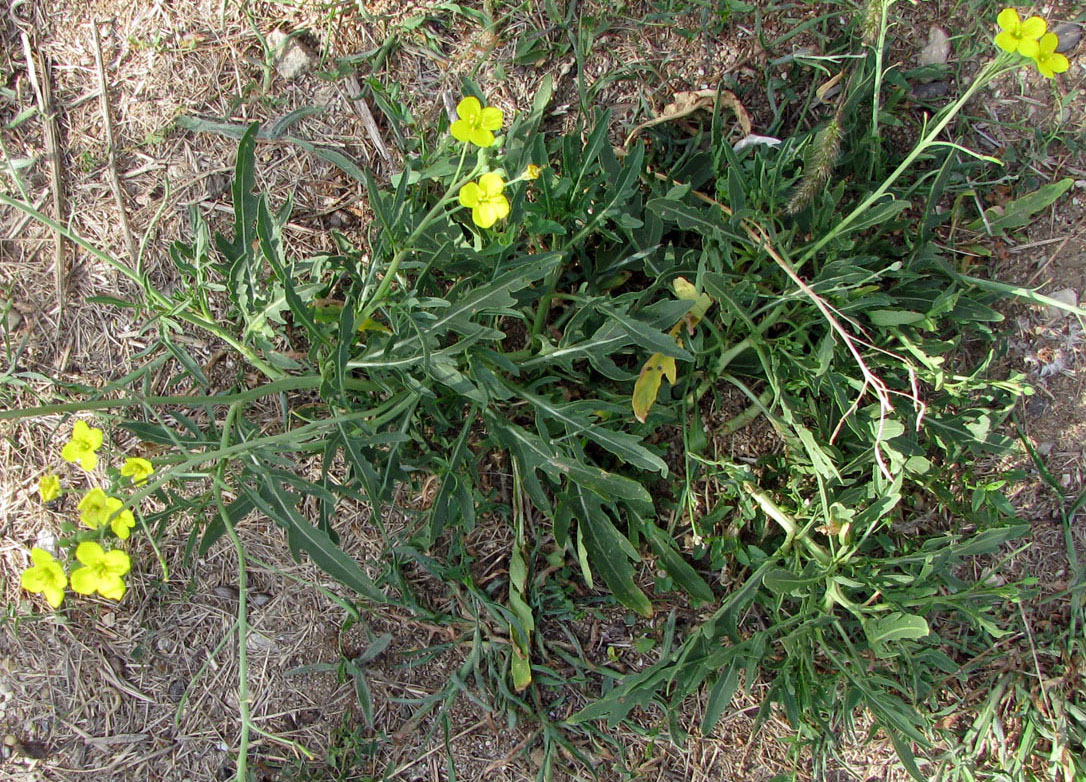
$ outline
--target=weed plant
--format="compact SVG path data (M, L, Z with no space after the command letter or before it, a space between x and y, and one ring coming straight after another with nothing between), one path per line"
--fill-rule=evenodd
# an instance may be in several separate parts
M960 108L993 77L1024 62L1015 52L995 56L961 96L926 123L913 150L897 150L881 139L886 12L879 4L852 58L840 59L841 94L810 113L817 123L778 144L735 150L719 105L704 133L691 140L658 128L650 139L615 148L609 112L598 110L565 136L545 130L551 83L508 123L471 82L455 123L434 129L386 186L334 149L309 147L364 183L374 220L362 247L335 233L336 252L296 258L282 240L291 207L255 192L257 140L285 134L289 125L225 129L239 135L232 230L215 235L194 210L191 241L174 243L169 254L181 283L169 293L14 199L4 197L121 270L143 293L137 301L108 303L138 309L157 338L140 369L111 383L97 398L5 413L10 418L93 410L165 452L126 508L152 496L162 511L143 523L152 534L174 513L211 519L192 533L191 550L202 553L227 534L242 562L238 649L245 668L245 552L233 529L255 511L279 524L295 557L304 554L360 597L348 614L391 601L459 632L472 650L446 690L417 704L416 719L442 724L455 697L473 692L511 723L531 719L543 753L539 776L549 780L562 754L589 763L579 747L651 705L663 706L671 738L686 736L677 716L684 698L709 688L701 733L712 731L739 689L769 683L756 721L779 712L796 733L795 758L810 750L818 773L827 768L862 712L892 741L907 772L927 780L939 740L964 741L936 723L950 706L946 693L972 683L977 658L1008 633L1024 588L988 578L1028 527L1017 520L999 482L980 478L974 462L1007 453L1013 445L1001 425L1026 387L1018 376L994 377L1000 296L1044 297L973 276L941 238L973 171L994 163L942 138ZM567 623L595 609L569 587L574 580L628 610L653 664L627 675L584 656ZM365 501L385 550L368 568L344 553L334 520L342 501ZM232 390L215 386L177 335L194 328L208 333L245 359ZM505 527L507 577L479 584L465 537L484 524ZM731 458L726 437L762 417L781 445L751 462ZM667 617L658 636L647 623L662 599L650 586L654 569L696 609L692 625ZM426 510L396 509L411 522L395 533L382 526L403 485L417 492L427 480L438 488ZM406 575L420 570L457 597L457 615L438 612ZM150 394L152 377L168 362L198 394ZM1048 749L1082 739L1082 705L1066 703L1062 738L1046 738ZM553 707L591 689L602 670L604 687L593 702L562 721ZM740 393L749 407L730 421L708 423L726 393ZM371 722L364 659L343 662ZM972 780L972 755L951 749L941 768ZM273 426L255 417L253 402L278 399L283 415ZM1017 205L1026 218L1059 196L1058 187ZM293 468L298 457L320 457L320 477L303 477ZM1052 768L1083 774L1081 759L1053 752ZM237 779L245 779L250 718L245 712ZM567 644L538 629L563 626ZM709 488L711 509L693 501ZM983 562L979 579L962 565Z

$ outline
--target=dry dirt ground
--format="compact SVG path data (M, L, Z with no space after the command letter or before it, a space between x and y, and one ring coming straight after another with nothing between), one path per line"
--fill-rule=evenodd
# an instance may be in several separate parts
M37 97L22 38L38 71L47 67L60 129L60 155L70 226L90 242L132 264L132 247L159 285L171 284L164 248L186 234L188 208L226 216L235 139L177 128L178 116L268 123L306 106L322 108L296 124L293 135L336 146L385 179L398 168L396 133L373 101L361 105L344 79L320 77L351 56L363 81L371 75L411 111L422 130L459 95L461 77L472 76L507 114L527 107L545 74L559 81L552 116L577 112L574 55L530 67L512 64L527 23L518 16L496 36L448 3L229 3L224 0L4 2L0 70L5 87L0 120L8 124ZM197 561L183 556L190 520L178 519L160 539L168 580L148 545L135 544L129 593L122 602L71 599L63 612L48 612L18 588L28 548L54 536L75 500L44 509L36 498L37 478L58 461L59 419L4 424L0 449L0 577L8 611L0 633L0 731L6 734L0 780L211 780L231 777L238 739L237 656L230 633L235 621L237 565L232 548L221 543ZM393 640L367 671L374 702L375 744L350 743L364 774L402 780L447 780L449 756L462 780L522 780L535 776L532 726L510 725L466 697L453 704L446 727L403 702L441 690L466 657L464 644L452 643L427 663L411 664L414 652L451 639L410 617L377 611L344 632L347 613L331 596L341 591L307 564L292 564L279 531L252 520L240 528L249 555L253 607L248 679L255 723L269 734L255 737L256 779L302 779L306 751L321 755L361 724L354 684L337 676L336 664L387 633ZM133 293L115 271L82 250L66 245L66 282L58 305L51 233L5 208L0 211L0 288L7 303L8 351L18 346L27 389L15 394L15 404L34 404L35 374L92 386L123 375L144 345L137 323L123 310L87 301L91 296ZM584 68L589 82L623 67L628 78L601 83L593 98L631 126L679 90L717 86L721 75L786 53L761 51L742 22L721 38L683 37L667 26L643 27L613 19ZM1008 368L1028 372L1041 391L1024 411L1024 428L1070 491L1083 485L1084 406L1081 323L1015 307ZM623 764L601 752L592 758L601 779L622 778L613 768L624 764L645 780L764 780L793 770L786 762L788 727L772 718L757 736L749 735L756 693L737 703L714 732L680 747L634 735L615 737L628 753ZM297 254L329 250L331 227L361 242L366 212L362 189L334 167L292 145L265 142L258 150L259 184L279 201L291 192L297 205L288 238ZM1083 218L1086 189L1078 189L1019 240L997 246L993 276L1054 290L1086 291ZM3 131L5 160L37 162L21 171L31 203L53 209L43 123L35 117ZM993 145L1015 142L1014 122L1043 122L1054 104L1046 83L1011 81L991 104ZM1062 541L1046 494L1035 487L1021 490L1022 507L1036 527L1035 544L1019 567L1066 580ZM302 31L314 67L291 80L268 66L261 38L275 30ZM876 742L855 748L840 779L900 779L890 748ZM340 523L356 533L353 554L362 560L375 551L364 508L342 507ZM1031 161L1041 176L1086 179L1081 159ZM1059 93L1081 112L1082 59L1078 59ZM117 157L109 159L99 72L105 75ZM926 26L934 10L902 6L903 22ZM680 722L693 732L702 706L692 701ZM108 445L117 454L135 445L119 434ZM215 346L196 343L190 350L210 362ZM100 33L102 64L97 66L93 28ZM125 217L113 191L117 179ZM808 45L799 35L787 47Z

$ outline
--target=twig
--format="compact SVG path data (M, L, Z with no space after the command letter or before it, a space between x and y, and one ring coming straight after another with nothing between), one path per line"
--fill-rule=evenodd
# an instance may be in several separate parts
M346 80L348 95L354 108L358 114L367 134L381 156L388 163L392 163L392 156L384 143L378 127L366 100L362 94L362 88L357 78L352 75Z
M92 20L91 25L95 59L100 85L100 97L105 133L110 186L116 203L128 253L132 266L138 270L139 266L139 256L138 247L128 217L118 173L114 132L109 100L109 92L98 25Z
M42 119L45 151L50 165L50 181L54 215L57 223L63 224L67 223L67 207L64 191L63 161L60 152L61 147L59 127L53 105L51 80L48 64L40 48L31 44L31 32L20 28L20 35L28 72L31 80ZM54 283L59 315L63 313L66 278L66 241L63 235L54 232Z

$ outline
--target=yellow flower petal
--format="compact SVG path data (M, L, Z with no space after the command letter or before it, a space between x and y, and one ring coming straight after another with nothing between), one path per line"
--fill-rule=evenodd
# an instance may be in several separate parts
M132 511L127 509L123 509L123 501L117 498L110 497L107 502L107 512L111 529L118 538L127 539L130 535L130 531L135 525L135 520Z
M493 145L495 141L495 136L491 131L481 127L477 127L472 130L470 137L470 141L477 146L485 148Z
M452 123L450 127L450 131L454 138L459 141L465 143L470 141L473 130L471 124L465 120L461 119Z
M70 583L72 590L80 594L87 595L93 594L96 590L98 585L98 578L94 568L88 566L77 569L71 573Z
M1004 31L995 36L995 42L997 46L1008 53L1012 53L1016 51L1018 47L1019 41L1011 32Z
M63 601L65 588L68 582L63 569L50 553L42 549L36 547L31 550L31 559L34 565L26 570L21 577L21 586L29 592L43 594L53 608L58 608Z
M44 586L41 591L50 605L54 609L59 608L63 601L65 594L65 589L54 584Z
M485 199L491 199L501 194L505 184L503 179L499 174L491 172L482 175L479 180L479 187L481 191L481 197Z
M47 578L43 569L38 567L32 567L23 572L20 579L22 588L33 593L38 593L42 591L47 582Z
M92 529L96 529L106 522L109 517L109 498L101 488L94 488L89 491L80 501L77 507L80 512L80 519L83 524Z
M77 560L83 564L89 566L95 565L102 561L105 555L103 548L97 542L91 541L84 541L77 546L75 555Z
M83 420L77 420L73 426L72 437L62 450L62 458L73 463L78 463L85 471L93 471L99 462L95 451L103 444L104 436L101 429L89 427Z
M1002 30L1009 31L1016 31L1022 23L1016 10L1011 8L1006 8L1001 11L997 17L997 23Z
M55 475L49 474L41 477L39 481L39 495L43 503L49 503L58 497L61 492L61 486L59 478Z
M122 599L126 591L126 586L123 580L118 577L110 577L102 579L98 586L98 591L102 596L112 600L118 601Z
M118 576L122 576L129 572L131 565L130 556L125 552L119 549L115 549L105 553L103 560L108 571Z
M1023 40L1018 43L1018 53L1027 58L1036 58L1039 53L1039 43L1035 40Z
M1024 39L1036 39L1041 37L1047 29L1047 25L1044 19L1038 16L1033 16L1024 21L1020 26L1019 36Z
M498 218L497 212L493 204L489 202L482 202L473 211L473 220L476 225L484 229L492 227Z
M502 126L503 116L499 109L492 107L483 107L481 103L477 98L470 96L461 100L457 107L457 119L450 125L450 131L454 138L462 142L469 142L480 147L488 147L494 144L495 138L492 131L497 130Z
M473 208L480 202L480 189L478 184L474 182L469 182L460 189L458 197L461 205L468 208Z
M492 131L498 130L502 127L503 121L503 113L500 109L493 107L486 107L481 110L480 117L480 123L483 128Z
M61 455L64 460L70 463L75 463L79 461L83 453L83 449L79 443L73 440L65 444L62 450Z
M1069 68L1069 61L1064 55L1055 53L1043 54L1034 60L1039 70L1046 78L1054 78L1057 73L1065 73Z
M149 460L138 457L128 457L120 470L120 474L125 477L130 477L135 485L140 485L145 484L154 471L153 465Z
M475 120L479 117L482 109L480 101L471 95L462 99L457 105L456 110L458 118L466 120L472 125L476 124Z

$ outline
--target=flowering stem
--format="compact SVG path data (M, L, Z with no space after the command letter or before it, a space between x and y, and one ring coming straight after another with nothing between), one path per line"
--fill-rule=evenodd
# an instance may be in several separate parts
M241 729L239 740L236 774L237 782L248 782L247 759L251 726L251 716L247 680L248 669L247 650L247 569L244 549L227 511L222 496L222 488L225 484L224 478L227 459L220 459L215 471L215 497L220 517L233 544L238 558L238 610L237 617L238 657L238 694ZM235 419L241 404L235 401L227 411L220 442L220 451L229 449Z
M422 219L394 255L377 289L364 307L359 317L361 322L372 316L387 294L402 262L414 248L414 243L425 229L441 214L448 203L454 200L459 189L474 177L481 167L481 163L477 163L471 172L461 178L461 174L466 157L468 145L464 144L453 182L442 197Z
M226 405L251 401L264 397L297 390L307 390L320 387L324 379L318 375L306 375L285 377L258 387L235 393L215 396L201 395L157 396L134 396L118 399L95 399L77 402L60 403L22 409L0 410L0 420L13 420L87 411L143 406L148 407ZM351 378L344 380L347 387L365 390L373 390L373 383L364 379Z
M898 166L883 182L879 187L868 196L831 230L806 250L797 263L797 268L810 259L829 242L840 234L885 195L894 182L913 164L918 157L937 141L939 135L979 89L989 82L1010 59L1009 55L1001 54L980 72L959 99L941 112L942 116L938 120Z

